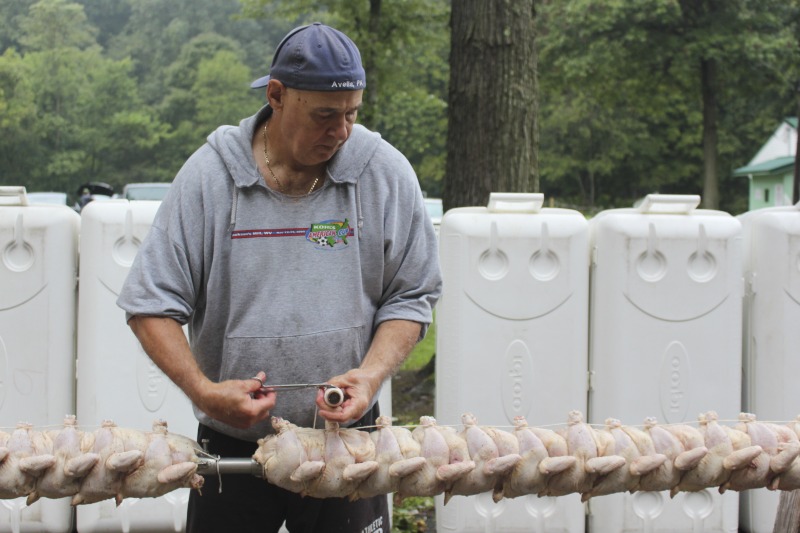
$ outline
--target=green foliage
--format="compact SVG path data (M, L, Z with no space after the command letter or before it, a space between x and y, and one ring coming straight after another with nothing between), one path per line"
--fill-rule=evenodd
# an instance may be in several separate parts
M427 365L436 352L436 325L434 317L434 321L430 326L424 338L417 344L403 364L402 370L418 370Z
M778 80L797 70L798 44L788 23L798 9L776 0L733 0L726 2L675 0L566 0L544 3L540 23L545 30L540 45L542 132L541 165L543 188L579 205L612 206L620 202L629 204L637 197L653 191L700 193L703 169L702 128L699 67L702 60L714 60L718 66L719 136L719 172L724 184L734 168L746 162L784 116L795 115L791 98L786 98L787 84ZM723 207L736 204L736 197L724 193L731 189L723 187ZM770 93L770 102L758 96ZM765 131L764 116L770 117ZM783 83L784 90L774 90Z
M60 189L71 193L85 180L107 181L118 187L129 181L170 181L185 160L218 124L234 124L263 105L263 92L249 90L249 81L266 73L275 46L291 27L318 19L344 30L359 44L369 77L361 120L408 156L429 196L442 196L446 155L450 2L446 0L351 1L347 0L243 0L239 3L199 0L0 0L0 166L6 183L24 183L31 190ZM590 211L630 203L648 191L700 193L703 160L699 60L714 60L718 66L718 162L723 210L742 211L747 182L730 176L732 169L746 163L784 117L797 115L798 45L800 3L796 0L636 0L548 0L537 3L540 91L540 153L541 189L549 198Z
M432 497L409 497L402 500L402 502L396 502L393 507L392 528L392 533L422 533L428 530L425 518L425 515L432 515L434 511L434 501Z
M53 52L63 49L75 48L82 49L95 44L95 28L89 25L82 7L78 4L68 3L64 0L41 0L30 7L29 14L21 18L20 24L22 34L19 40L21 45L27 50L36 51L49 51Z

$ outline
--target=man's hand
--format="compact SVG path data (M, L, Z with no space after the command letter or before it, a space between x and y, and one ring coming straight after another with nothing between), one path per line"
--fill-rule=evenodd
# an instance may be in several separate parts
M322 390L318 392L316 401L320 416L327 420L344 423L360 419L370 406L373 399L384 381L392 376L412 350L419 337L421 325L416 322L401 320L391 320L380 323L368 351L359 368L351 370L342 375L331 378L327 382L342 389L345 395L345 401L338 407L331 407L325 404Z
M179 323L172 318L162 317L134 316L129 322L130 327L151 359L189 398L197 407L214 419L240 429L246 429L268 417L271 409L275 406L276 396L275 392L261 392L261 387L266 377L263 371L253 378L215 383L208 379L199 368Z
M271 409L276 405L276 393L272 391L265 392L261 390L261 385L266 378L265 372L260 372L253 378L242 380L229 380L218 383L211 383L196 400L197 406L204 412L213 418L238 429L246 429L269 417Z
M321 388L317 394L316 402L319 408L319 413L324 419L337 422L344 423L361 418L371 404L372 399L380 387L382 378L378 375L360 368L351 370L344 374L330 379L328 383L342 389L345 396L343 403L336 407L328 406L324 400L324 392Z

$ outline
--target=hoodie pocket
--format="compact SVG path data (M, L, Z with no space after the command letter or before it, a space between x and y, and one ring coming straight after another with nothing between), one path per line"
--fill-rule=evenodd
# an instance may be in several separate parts
M324 383L328 380L360 365L363 348L363 327L350 327L297 336L279 337L227 337L225 344L220 380L251 378L261 371L266 373L266 384L275 385ZM310 427L314 421L316 389L311 388L292 391L278 391L276 407L272 411L272 415L284 417L296 425Z

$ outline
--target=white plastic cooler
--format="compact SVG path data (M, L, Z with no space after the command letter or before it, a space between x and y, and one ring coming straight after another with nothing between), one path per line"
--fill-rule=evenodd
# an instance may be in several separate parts
M793 206L760 209L738 216L743 226L744 266L746 284L744 336L744 409L757 415L759 419L780 421L794 419L800 412L800 390L797 385L797 377L800 373L800 357L798 352L800 345L800 306L800 204ZM765 490L743 492L741 496L741 530L755 533L772 533L781 493Z
M562 424L571 409L586 410L586 386L588 331L588 226L584 217L576 211L542 207L542 194L491 194L488 207L456 208L445 213L440 230L440 255L444 281L444 293L437 309L436 402L435 413L438 423L460 425L462 413L473 412L480 425L510 428L516 415L525 416L531 425ZM539 498L534 495L493 503L489 493L470 497L456 496L444 507L441 496L436 498L437 530L467 532L583 532L585 510L578 494L557 498Z
M24 187L0 187L0 425L8 432L20 421L30 422L39 430L61 425L65 415L75 413L74 371L75 351L74 329L76 316L79 216L67 206L49 205L28 205ZM0 531L27 532L41 531L68 532L72 530L72 511L68 500L40 500L29 507L25 507L25 497L12 500L0 500Z
M77 409L79 422L98 424L104 419L112 419L118 426L149 431L154 420L160 418L168 422L170 431L194 438L198 427L189 400L155 365L144 352L125 321L125 313L116 304L117 297L137 252L151 225L160 202L113 200L89 203L82 211L79 314L78 321L78 382ZM103 531L180 531L184 528L189 489L181 489L154 499L127 499L117 508L113 499L78 507L77 524L79 533Z
M701 199L697 196L671 195L649 195L638 208L606 210L590 220L592 255L590 341L590 422L600 424L610 416L630 425L641 425L647 416L655 416L661 423L696 422L698 413L715 410L722 420L735 420L741 408L741 322L743 286L741 262L741 222L721 211L696 209ZM654 531L728 532L737 530L738 493L730 491L721 496L715 488L691 494L681 493L671 500L668 493L617 494L591 499L589 526L591 532Z

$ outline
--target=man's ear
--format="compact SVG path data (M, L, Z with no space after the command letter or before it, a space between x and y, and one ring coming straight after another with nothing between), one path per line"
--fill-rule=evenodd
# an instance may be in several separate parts
M283 104L283 100L286 95L286 88L280 81L271 79L268 83L266 90L266 96L269 104L272 109L279 109Z

